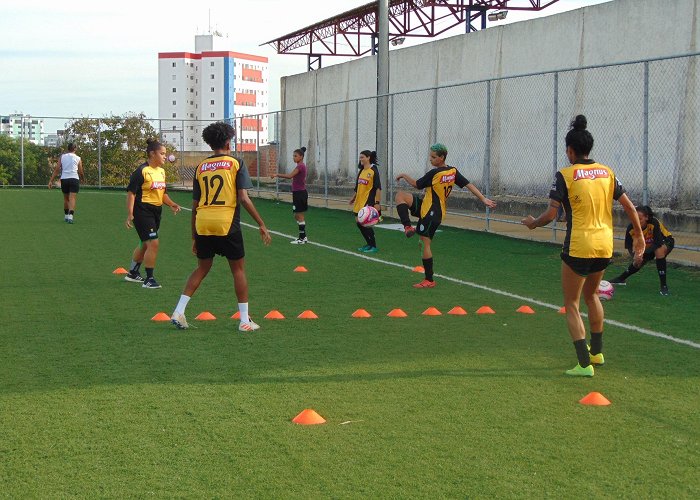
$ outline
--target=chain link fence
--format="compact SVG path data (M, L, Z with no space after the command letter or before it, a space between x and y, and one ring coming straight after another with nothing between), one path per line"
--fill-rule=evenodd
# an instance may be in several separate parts
M453 192L448 204L448 212L482 220L487 230L493 220L517 225L521 216L544 208L554 173L566 164L564 137L575 114L586 114L595 142L592 158L613 168L635 204L648 204L661 213L669 228L700 234L700 101L699 54L494 79L389 95L389 158L379 158L386 208L392 214L394 193L409 186L396 184L395 177L402 172L418 179L429 167L428 148L437 141L448 146L448 161L489 197L499 202L496 211L490 211L467 192ZM257 194L280 198L290 191L289 183L271 179L271 174L293 170L292 151L305 146L309 193L327 207L351 198L357 171L359 151L376 149L376 98L366 98L239 118L231 122L237 130L236 154L244 160L252 176ZM139 163L128 155L118 154L127 145L114 146L120 139L109 119L38 117L26 117L29 121L44 121L42 134L31 136L24 126L15 150L0 142L0 182L6 185L45 185L62 143L78 134L83 138L82 152L91 158L86 164L87 184L99 187L127 185L129 172ZM173 184L189 188L196 165L210 153L200 134L209 121L142 118L141 136L155 133L177 158L167 176ZM698 243L685 246L700 251Z

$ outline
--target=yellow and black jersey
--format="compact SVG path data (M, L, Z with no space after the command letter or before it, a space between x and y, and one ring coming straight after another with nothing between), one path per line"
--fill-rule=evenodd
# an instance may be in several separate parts
M355 186L356 195L353 210L356 214L363 207L369 205L374 205L377 190L381 188L381 182L379 172L376 165L372 164L369 168L359 170Z
M580 258L611 258L613 253L613 235L612 212L613 200L619 199L625 191L609 167L590 160L581 160L578 162L557 172L549 196L550 198L563 204L566 213L567 229L563 247L563 253Z
M446 201L450 194L455 184L460 188L467 186L470 182L455 168L445 164L445 166L431 169L422 177L415 182L418 189L425 189L425 193L422 204L420 208L420 218L424 217L431 211L435 212L433 216L439 213L441 220L446 211Z
M249 189L253 187L245 166L234 157L227 155L214 155L201 162L197 167L193 184L193 199L198 202L196 214L196 231L198 235L207 236L224 236L240 230L238 190L243 189Z
M650 252L665 244L672 235L656 217L652 217L647 223L646 227L643 228L642 232L645 242L645 252ZM631 251L633 247L633 237L635 232L631 223L629 224L626 231L625 240L625 248Z
M145 163L137 168L131 175L127 190L135 195L135 207L148 209L148 206L157 207L161 207L163 203L163 197L166 191L165 169L158 167L152 167Z

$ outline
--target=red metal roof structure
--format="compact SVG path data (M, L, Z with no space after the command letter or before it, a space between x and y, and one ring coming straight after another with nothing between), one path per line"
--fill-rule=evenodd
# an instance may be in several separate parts
M433 38L459 25L465 25L466 32L475 31L476 27L472 23L480 19L482 29L486 28L486 20L489 11L541 11L559 0L389 0L389 34L390 42L395 45L402 43L405 37ZM357 57L370 53L376 53L376 41L378 34L378 2L374 1L265 43L271 46L280 54L308 55L310 71L314 63L320 67L321 56L336 56Z

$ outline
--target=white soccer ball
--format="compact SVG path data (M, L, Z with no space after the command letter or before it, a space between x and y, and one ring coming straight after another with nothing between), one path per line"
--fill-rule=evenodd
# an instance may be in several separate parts
M175 155L171 154L167 157L168 161L172 163L175 162L176 158Z
M379 213L374 207L370 206L365 206L360 209L357 215L357 221L361 226L366 227L374 225L378 223L379 219Z
M609 281L602 280L599 285L597 292L599 299L603 301L612 300L614 293L614 287Z

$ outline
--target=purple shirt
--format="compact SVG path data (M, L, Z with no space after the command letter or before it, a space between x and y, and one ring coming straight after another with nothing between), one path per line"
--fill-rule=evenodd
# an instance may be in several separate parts
M306 186L305 181L306 179L307 169L306 165L302 162L301 162L296 165L298 172L292 179L292 191L301 191L306 190Z

